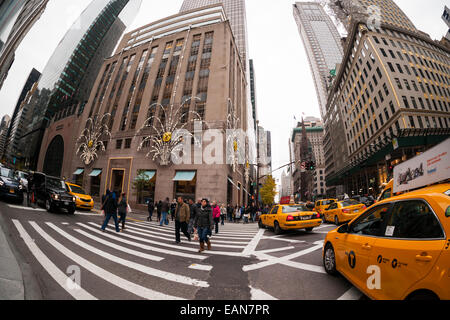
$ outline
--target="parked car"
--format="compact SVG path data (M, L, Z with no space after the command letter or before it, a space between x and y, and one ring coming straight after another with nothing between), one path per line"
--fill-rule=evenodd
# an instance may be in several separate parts
M24 189L20 182L15 175L13 170L3 166L0 166L0 198L14 200L19 203L23 203L23 199L24 199L23 195Z
M353 199L349 199L347 200L339 201L331 204L324 212L324 220L327 222L334 222L336 225L353 220L353 219L359 215L366 209L365 205Z
M53 212L57 210L63 209L67 210L70 214L74 214L76 207L75 205L76 199L73 195L69 194L65 182L61 178L49 176L42 173L34 173L32 181L34 185L35 191L35 200L38 205L45 207L48 212Z

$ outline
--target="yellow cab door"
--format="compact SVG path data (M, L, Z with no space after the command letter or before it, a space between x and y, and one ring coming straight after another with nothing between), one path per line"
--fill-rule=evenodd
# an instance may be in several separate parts
M326 221L333 222L335 214L337 214L338 207L338 203L336 202L334 203L333 203L325 210L324 211L325 216L326 220Z
M343 234L339 234L340 239L336 242L338 245L336 255L336 263L341 272L347 276L354 284L364 290L366 289L367 282L369 275L367 274L373 252L373 248L378 236L380 235L386 223L386 214L392 205L387 204L371 208L348 227L348 232Z
M266 224L270 227L274 227L274 222L276 219L277 214L280 207L281 206L274 206L267 218L268 218L268 223Z
M446 242L445 235L439 220L425 200L418 200L408 200L396 202L390 215L389 220L382 236L378 238L373 248L371 263L380 267L381 273L381 290L374 290L376 299L405 299L409 288L429 274L444 249Z

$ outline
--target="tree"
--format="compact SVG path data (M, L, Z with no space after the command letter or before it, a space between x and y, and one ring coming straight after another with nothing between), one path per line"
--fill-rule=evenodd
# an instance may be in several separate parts
M275 197L277 193L276 190L276 183L272 176L268 176L265 181L260 191L261 198L264 205L270 205L274 203Z

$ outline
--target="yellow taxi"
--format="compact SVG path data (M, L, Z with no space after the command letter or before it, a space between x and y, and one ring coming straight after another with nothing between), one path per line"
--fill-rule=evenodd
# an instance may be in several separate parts
M324 242L323 255L323 262L326 272L333 275L339 272L368 297L372 299L388 300L421 299L450 299L450 184L446 183L425 188L386 199L372 206L354 220L328 233Z
M336 224L336 225L353 220L353 219L359 215L366 209L365 205L353 199L345 199L347 200L338 201L333 203L324 211L323 218L324 222L331 222Z
M315 206L314 210L322 216L320 217L323 217L324 211L333 203L337 202L339 200L335 199L323 199L315 202Z
M311 210L304 204L291 204L289 205L276 205L266 214L262 214L258 223L260 228L264 228L266 227L274 229L275 234L281 234L283 230L304 229L309 232L313 230L313 228L320 226L322 222L319 214Z
M75 184L69 183L66 182L66 186L68 193L74 196L76 200L75 203L76 204L76 208L82 209L91 210L94 208L94 202L91 196L86 193L82 188L82 187Z

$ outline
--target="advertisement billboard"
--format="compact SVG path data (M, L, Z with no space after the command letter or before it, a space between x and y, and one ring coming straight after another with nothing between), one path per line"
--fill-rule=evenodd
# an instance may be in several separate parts
M394 168L394 193L406 191L418 188L445 180L450 179L450 138L424 153L400 164Z

